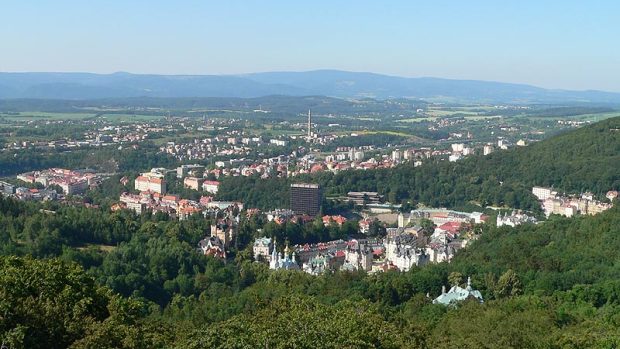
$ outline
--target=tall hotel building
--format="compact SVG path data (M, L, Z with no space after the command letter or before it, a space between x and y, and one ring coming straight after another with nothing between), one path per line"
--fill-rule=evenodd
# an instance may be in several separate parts
M316 184L299 183L297 184L291 184L290 193L290 208L296 213L303 213L312 216L316 216L319 212L322 199L322 194L320 186Z

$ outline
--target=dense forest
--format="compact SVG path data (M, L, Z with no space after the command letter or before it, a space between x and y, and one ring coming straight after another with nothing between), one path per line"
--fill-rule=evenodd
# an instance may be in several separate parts
M44 151L34 149L22 150L18 152L0 152L0 176L11 176L24 172L55 167L81 169L86 168L94 168L100 171L109 172L141 171L155 167L175 167L177 163L173 158L164 154L158 154L158 147L148 143L142 143L138 148L115 149L110 147L95 149L86 148L69 151L58 150Z
M524 147L518 147L505 151L499 151L486 156L475 155L456 162L441 160L430 160L418 168L409 163L390 169L347 171L336 174L326 173L295 178L294 181L309 181L321 184L327 196L345 195L349 191L377 191L392 203L422 203L429 206L460 207L473 203L483 206L496 205L538 211L539 205L531 194L531 186L554 186L557 190L572 193L591 191L600 196L610 189L620 189L620 177L618 172L620 161L620 118L613 118ZM290 179L272 179L261 181L255 178L225 178L222 182L220 199L240 200L250 206L265 208L281 207L287 203Z
M612 348L620 344L620 288L617 254L619 248L620 206L598 215L569 218L553 217L546 223L515 228L484 225L479 239L456 255L452 262L416 268L407 273L391 272L374 274L338 272L315 277L299 271L268 271L266 266L252 262L248 248L243 248L227 263L202 256L195 248L195 243L208 228L206 220L169 221L162 217L137 217L127 212L106 213L84 208L47 207L47 211L38 211L39 205L0 200L0 230L5 258L0 256L0 310L0 337L13 348L212 348L264 347L395 348L399 347L442 348L469 347L505 348L569 347L576 348ZM430 303L445 284L462 283L471 276L473 287L483 292L484 304L470 301L448 308Z

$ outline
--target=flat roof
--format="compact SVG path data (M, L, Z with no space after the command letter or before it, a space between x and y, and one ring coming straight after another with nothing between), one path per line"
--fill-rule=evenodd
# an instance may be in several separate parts
M295 184L291 184L291 188L295 187L296 188L309 188L318 189L319 187L319 185L318 184L304 183L293 183Z

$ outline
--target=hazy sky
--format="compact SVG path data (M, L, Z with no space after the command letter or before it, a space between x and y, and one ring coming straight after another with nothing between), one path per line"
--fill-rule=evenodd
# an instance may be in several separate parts
M532 0L454 1L374 0L248 0L196 1L174 0L84 0L74 1L0 0L0 71L80 71L106 73L118 71L170 74L231 74L262 71L333 69L374 72L413 77L425 76L527 83L550 88L620 90L620 1L609 0L575 1Z

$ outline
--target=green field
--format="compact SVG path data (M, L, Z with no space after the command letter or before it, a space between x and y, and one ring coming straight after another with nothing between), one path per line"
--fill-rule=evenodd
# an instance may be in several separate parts
M417 118L402 119L396 121L398 122L411 123L428 121L432 122L438 119L438 117L419 117Z
M529 119L534 120L561 120L584 121L588 121L595 122L603 120L614 117L620 116L620 112L616 111L611 112L603 113L586 114L567 116L518 116L520 117Z

